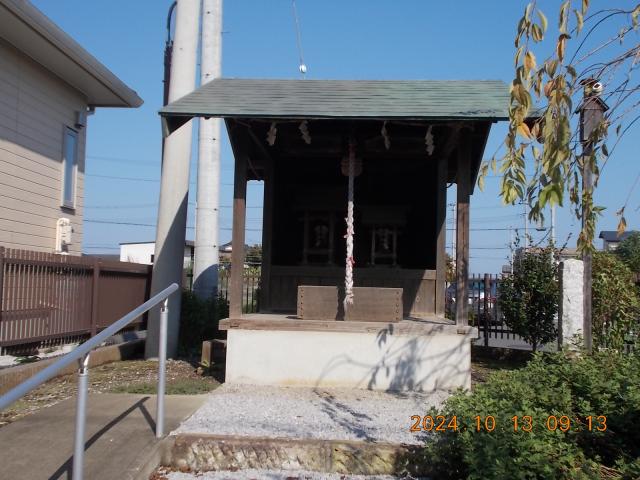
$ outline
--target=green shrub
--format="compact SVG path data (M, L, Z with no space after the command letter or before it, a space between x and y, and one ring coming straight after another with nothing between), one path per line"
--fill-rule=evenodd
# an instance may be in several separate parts
M220 337L222 333L218 329L218 320L228 317L228 302L222 297L217 297L216 299L204 300L199 299L192 291L184 290L182 294L180 327L178 344L179 354L182 356L189 356L200 351L203 341L206 340Z
M544 249L524 252L513 266L513 273L501 281L498 298L498 302L506 323L514 332L532 345L535 352L539 345L547 343L557 338L556 317L558 310L559 293L557 265L553 257L553 249L549 247Z
M426 454L433 464L433 477L440 479L599 479L602 465L616 470L618 478L633 478L639 467L640 445L640 431L637 427L640 416L640 360L638 356L602 352L576 359L567 358L562 354L538 354L522 369L495 373L472 393L458 392L448 399L441 411L431 410L428 415L457 416L459 431L435 432L427 444ZM549 416L567 416L571 422L568 432L547 429L546 423ZM490 415L495 418L495 430L477 432L475 416L485 418ZM593 431L587 430L587 416L606 416L606 431L596 431L600 424L596 418L592 423ZM522 417L532 416L532 431L514 431L513 415L519 417L519 428L528 424Z
M630 268L632 272L640 272L640 233L636 232L633 232L619 244L618 248L615 250L615 254L620 257L625 264Z
M632 336L637 335L638 325L638 319L640 315L640 302L632 271L614 254L603 252L595 252L593 259L592 276L593 280L592 289L593 337L594 346L600 348L605 347L622 350L625 342L634 343Z

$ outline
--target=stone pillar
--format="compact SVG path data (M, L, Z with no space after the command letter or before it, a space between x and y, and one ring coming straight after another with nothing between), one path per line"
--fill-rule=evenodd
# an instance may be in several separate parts
M558 322L559 335L558 336L558 344L559 348L566 346L575 348L575 335L582 337L583 331L583 282L584 268L582 260L572 259L568 259L560 264L560 296Z

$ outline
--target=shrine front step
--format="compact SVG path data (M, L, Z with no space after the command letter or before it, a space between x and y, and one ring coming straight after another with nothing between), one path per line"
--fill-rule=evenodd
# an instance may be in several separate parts
M402 321L403 309L402 299L403 293L403 288L359 287L353 287L353 302L345 311L344 304L344 289L334 286L314 286L302 285L298 287L297 306L297 316L302 319L311 320L334 320L380 322L390 323Z
M223 470L232 471L251 469L295 470L308 470L318 472L357 475L428 475L428 463L422 445L407 445L358 441L313 439L297 439L197 434L179 434L168 438L162 458L162 466L182 471L202 472Z

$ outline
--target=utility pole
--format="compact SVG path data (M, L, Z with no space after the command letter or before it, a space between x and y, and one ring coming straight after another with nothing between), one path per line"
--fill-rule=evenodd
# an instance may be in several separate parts
M552 204L551 209L551 229L550 234L551 242L554 248L555 248L556 240L556 229L555 231L556 223L556 206Z
M524 251L526 252L528 248L529 237L528 218L528 204L526 200L527 199L523 200L524 212Z
M207 299L217 296L219 256L218 243L219 194L220 182L220 142L221 120L217 118L206 119L201 117L199 129L199 145L197 185L194 264L193 268L194 292L200 299ZM221 76L222 10L222 0L203 0L201 58L201 86Z
M162 162L162 172L151 291L151 295L158 293L172 283L182 283L188 199L189 177L192 134L191 120L165 139ZM195 87L196 73L196 61L199 31L200 0L178 0L176 12L175 31L168 97L169 103L193 91ZM177 343L179 330L181 295L179 291L171 295L168 323L168 332L167 355L174 358L177 353ZM160 308L153 308L149 315L145 354L146 358L157 358L158 351Z
M589 218L589 207L585 205L584 199L588 198L592 200L593 186L592 157L594 155L593 146L594 141L593 134L600 126L604 118L604 113L608 108L606 104L600 97L602 90L602 84L596 79L586 79L581 82L584 88L582 104L579 108L580 116L580 140L582 144L582 196L583 200L582 211L582 229L584 230ZM591 353L592 349L592 254L589 248L583 251L582 256L584 272L583 283L583 336L586 351Z
M452 211L453 227L452 236L451 251L452 251L451 255L452 261L456 262L455 261L456 257L456 227L457 223L456 222L456 203L450 203L449 206L451 206Z
M514 254L514 236L513 227L511 226L509 227L510 243L510 262L513 270Z

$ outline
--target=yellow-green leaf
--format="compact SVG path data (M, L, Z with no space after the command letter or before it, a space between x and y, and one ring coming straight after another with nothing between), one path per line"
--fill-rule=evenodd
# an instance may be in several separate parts
M540 26L541 24L542 33L546 32L547 27L548 23L547 19L543 12L540 10L538 10L537 13L540 19L541 23Z
M536 67L536 61L535 56L531 51L527 51L525 55L524 62L525 67L533 71Z
M571 1L567 0L561 5L559 16L559 29L561 33L567 33L567 29L568 11L570 7Z
M533 23L532 28L532 36L535 42L539 42L542 41L544 36L542 31L539 25Z
M558 41L556 49L557 55L560 62L564 60L566 37L565 35L560 35Z
M519 64L520 60L524 47L525 46L520 46L517 50L514 59L514 66L516 66Z
M535 146L533 146L532 149L533 154L536 159L540 158L540 153L539 149ZM536 125L537 127L537 124Z
M575 16L576 16L577 26L577 30L578 34L582 29L584 24L584 19L582 13L577 10L574 10Z
M520 135L528 139L531 139L532 137L529 127L524 123L522 123L518 126L517 130Z
M621 216L620 220L617 227L617 234L618 236L622 235L625 231L627 226L626 220L624 216Z

